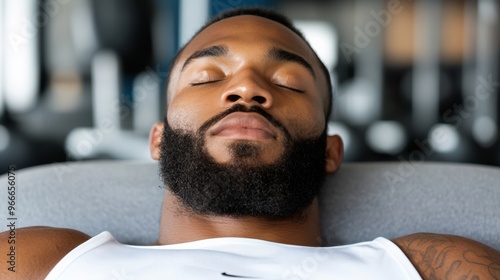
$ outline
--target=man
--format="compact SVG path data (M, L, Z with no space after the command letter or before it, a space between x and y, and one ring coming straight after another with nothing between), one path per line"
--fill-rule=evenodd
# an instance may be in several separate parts
M381 238L370 242L338 247L320 247L317 193L326 173L333 173L339 168L342 156L342 142L338 136L326 136L326 127L331 105L330 84L327 70L302 36L286 19L272 12L255 9L232 10L211 21L180 51L172 66L167 93L167 111L164 122L156 124L150 133L151 156L160 161L160 171L167 188L162 214L158 246L128 246L117 243L107 232L91 238L82 233L68 229L28 228L18 232L19 260L18 279L59 279L327 279L431 279L500 279L500 253L478 242L455 236L428 234L416 234L391 241ZM306 271L297 271L296 266L313 257L318 265ZM12 275L2 270L2 279Z

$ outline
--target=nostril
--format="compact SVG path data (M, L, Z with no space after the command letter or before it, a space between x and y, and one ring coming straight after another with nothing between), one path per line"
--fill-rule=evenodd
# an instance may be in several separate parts
M256 96L252 98L254 100L260 104L262 104L266 102L266 98L262 96Z
M229 101L234 102L240 99L241 97L237 95L230 95L227 97Z

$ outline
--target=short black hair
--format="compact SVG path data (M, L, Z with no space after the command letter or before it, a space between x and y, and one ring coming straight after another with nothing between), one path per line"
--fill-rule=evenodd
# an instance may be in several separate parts
M176 54L172 59L167 80L168 84L170 81L172 70L180 55L188 44L200 33L213 24L222 20L236 16L247 15L259 16L279 23L286 27L299 36L308 46L314 54L319 62L321 69L325 76L327 84L327 112L325 117L328 123L332 109L332 100L333 93L331 80L329 71L325 64L321 60L304 36L301 31L297 29L289 18L280 13L273 10L256 7L238 7L240 8L230 9L225 11L208 20L191 38Z

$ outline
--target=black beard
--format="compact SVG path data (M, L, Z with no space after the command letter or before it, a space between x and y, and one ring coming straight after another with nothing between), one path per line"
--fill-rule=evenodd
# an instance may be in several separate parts
M189 209L196 214L235 217L257 217L275 220L288 219L301 219L304 211L318 194L325 177L325 164L326 130L317 138L293 140L284 126L259 107L255 106L248 109L241 105L236 105L204 123L196 133L172 129L165 118L161 144L160 169L162 179L171 192ZM205 131L219 120L234 112L253 112L261 114L284 134L286 140L283 154L273 164L263 165L248 164L258 152L260 150L250 142L237 142L230 146L232 154L231 163L217 163L207 152L205 146Z

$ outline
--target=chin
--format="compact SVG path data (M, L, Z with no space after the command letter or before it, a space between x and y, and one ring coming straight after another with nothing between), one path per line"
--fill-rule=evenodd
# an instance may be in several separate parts
M229 145L229 149L232 160L242 160L248 162L254 162L257 164L271 164L275 163L282 155L283 151L283 147L269 147L258 144L254 142L248 141L238 141Z
M214 161L218 163L236 165L242 164L256 166L276 163L282 155L283 151L283 147L269 147L258 142L243 140L239 140L224 144L222 147L213 146L209 144L206 146L207 154L211 155Z

